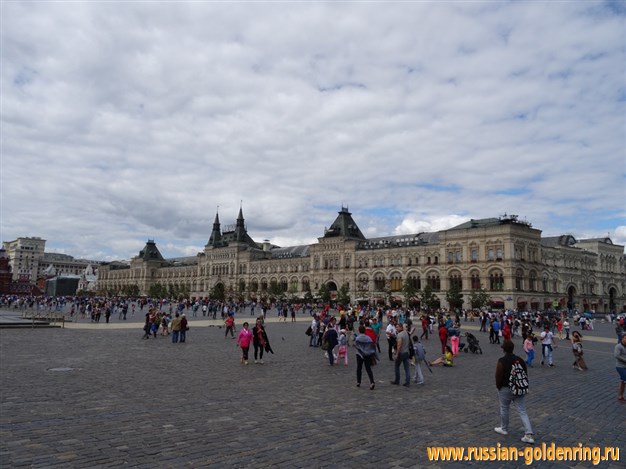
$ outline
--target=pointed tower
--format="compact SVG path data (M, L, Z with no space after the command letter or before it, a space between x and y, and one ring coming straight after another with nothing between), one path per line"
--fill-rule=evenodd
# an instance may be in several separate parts
M212 233L211 234L207 246L211 246L216 247L221 245L222 238L219 218L219 214L216 212L215 220L214 220Z
M235 242L246 242L246 234L247 234L246 230L242 211L242 207L240 206L238 217L236 221L235 236Z
M347 207L342 207L340 212L338 212L338 216L329 229L325 230L324 238L335 237L353 238L354 239L365 240L365 238L361 231L353 219Z
M149 261L154 260L163 261L164 259L158 249L154 240L148 240L144 248L139 253L138 258L145 261Z

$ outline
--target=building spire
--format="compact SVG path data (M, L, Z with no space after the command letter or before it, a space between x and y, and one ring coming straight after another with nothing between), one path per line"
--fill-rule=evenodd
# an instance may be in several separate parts
M242 205L240 205L240 209L236 223L235 234L235 238L237 242L245 242L246 238L246 231L244 219L242 209Z
M208 243L208 245L214 246L218 246L221 242L221 232L218 209L219 211L219 206L218 204L212 231Z

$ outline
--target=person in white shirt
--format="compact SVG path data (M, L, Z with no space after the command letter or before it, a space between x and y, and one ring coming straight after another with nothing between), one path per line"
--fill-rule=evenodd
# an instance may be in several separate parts
M391 319L386 329L386 333L389 347L388 352L389 360L392 361L394 360L394 354L396 343L396 335L397 335L396 331L395 320Z
M541 333L540 337L542 345L542 358L541 365L543 366L545 361L547 361L550 367L554 367L553 360L553 348L556 347L556 340L548 325L546 325L543 332Z

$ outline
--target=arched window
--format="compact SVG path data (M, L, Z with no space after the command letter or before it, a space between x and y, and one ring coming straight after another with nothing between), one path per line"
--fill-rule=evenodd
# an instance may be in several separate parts
M393 274L391 277L391 282L390 286L392 291L401 291L402 289L402 278L400 274Z
M440 278L438 274L431 274L427 276L427 285L430 286L433 291L439 291L441 288Z
M381 275L383 274L377 274L374 278L374 289L377 291L383 291L385 287L385 278Z
M523 270L519 269L516 271L515 280L515 287L517 291L524 291L524 275Z
M457 288L458 290L462 290L462 278L460 274L461 273L454 273L450 275L449 280L449 288Z
M537 275L535 271L531 271L529 274L529 281L528 288L529 286L529 291L537 291Z
M478 273L474 271L471 275L471 289L476 290L481 288L480 277Z
M421 290L421 279L419 275L417 274L410 274L408 278L408 281L410 285L414 288L418 290Z
M495 272L490 274L490 290L496 291L500 291L504 289L504 285L503 274L500 272Z
M358 281L357 287L358 291L368 291L369 289L369 279L367 275L363 274L359 276Z

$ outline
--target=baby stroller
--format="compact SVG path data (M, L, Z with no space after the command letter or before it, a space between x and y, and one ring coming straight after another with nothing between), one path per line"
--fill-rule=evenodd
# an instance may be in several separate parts
M472 334L468 332L465 333L467 340L468 345L465 349L464 347L465 352L470 352L476 354L482 354L482 350L479 343L478 339Z

